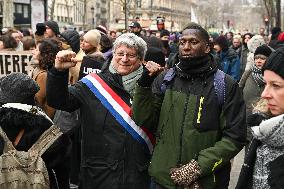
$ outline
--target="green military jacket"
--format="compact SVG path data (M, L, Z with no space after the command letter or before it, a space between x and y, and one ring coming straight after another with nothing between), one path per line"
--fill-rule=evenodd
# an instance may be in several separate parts
M226 75L225 78L225 95L224 104L219 104L214 88L214 79L212 74L206 78L195 78L187 79L176 76L167 88L165 92L161 92L161 85L165 74L161 74L154 82L152 88L144 88L137 85L133 105L133 117L138 125L142 125L155 133L156 139L156 143L150 165L149 172L156 182L166 188L173 189L182 188L175 185L171 179L169 173L170 169L188 163L195 158L200 165L202 174L198 180L204 189L216 188L228 184L230 171L230 161L242 148L246 142L245 105L240 91L237 84L233 79Z

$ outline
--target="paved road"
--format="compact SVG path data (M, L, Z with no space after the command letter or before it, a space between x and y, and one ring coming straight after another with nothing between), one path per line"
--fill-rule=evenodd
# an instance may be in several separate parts
M241 168L242 164L243 164L244 156L244 149L241 151L240 151L238 155L234 158L231 171L231 177L229 187L229 189L235 189Z

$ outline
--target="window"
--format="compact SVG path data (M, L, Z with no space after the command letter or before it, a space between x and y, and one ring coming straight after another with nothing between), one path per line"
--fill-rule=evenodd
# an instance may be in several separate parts
M22 13L22 5L20 4L16 4L16 13Z
M28 5L24 5L23 8L23 14L24 18L28 18L29 16L29 14Z
M0 15L4 14L3 13L3 7L1 2L0 4Z
M137 8L141 8L142 6L141 0L137 0L136 4L137 2L136 6L137 4Z

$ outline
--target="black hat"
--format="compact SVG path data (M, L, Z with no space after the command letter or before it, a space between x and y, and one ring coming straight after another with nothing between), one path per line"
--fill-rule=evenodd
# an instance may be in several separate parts
M161 30L160 33L160 38L162 38L164 36L170 36L170 32L167 30Z
M136 28L141 28L141 25L137 22L133 22L128 26L132 28L138 27Z
M222 50L228 49L229 46L228 41L225 36L222 35L222 36L217 37L214 42L214 44L216 44L220 46Z
M35 34L39 36L45 35L44 34L45 30L46 32L46 27L44 23L37 23L36 26L36 30Z
M263 44L265 45L262 45L256 48L254 55L254 56L259 55L263 55L267 57L269 57L269 56L272 52L271 47L270 49L267 45Z
M45 24L47 26L57 35L61 32L59 32L59 27L57 23L57 22L50 20L48 21L46 21Z
M66 41L71 47L73 52L78 53L80 50L80 37L78 32L74 30L66 30L60 34Z
M158 48L154 47L149 47L145 55L145 59L143 60L148 61L152 61L156 63L157 63L163 67L164 65L165 67L165 56L162 50Z
M281 32L281 28L279 27L273 27L271 30L271 40L277 39L278 36Z
M1 78L0 79L0 103L4 104L7 103L23 103L33 105L34 103L34 98L35 94L39 91L39 87L37 83L31 78L27 75L22 73L12 73L8 75Z
M266 65L265 63L262 69L263 71L268 70L272 71L279 75L280 76L284 79L284 47L282 47L277 49L273 52L271 54L267 60Z

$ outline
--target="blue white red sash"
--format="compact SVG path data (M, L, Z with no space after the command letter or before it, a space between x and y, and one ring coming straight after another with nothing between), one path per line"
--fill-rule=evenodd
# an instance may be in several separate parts
M151 154L153 150L154 139L153 135L145 128L137 126L135 122L132 120L131 115L131 108L112 90L96 73L92 73L88 75L81 79L82 82L85 83L92 92L109 111L120 124L120 125L130 133L132 137L141 143L147 146L148 149Z

